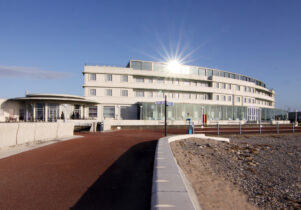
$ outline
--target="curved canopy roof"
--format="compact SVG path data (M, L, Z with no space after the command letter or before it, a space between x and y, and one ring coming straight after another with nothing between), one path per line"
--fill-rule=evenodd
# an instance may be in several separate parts
M80 103L93 104L98 104L98 102L91 100L86 99L85 97L72 95L62 94L27 94L26 97L18 97L9 99L9 100L18 101L44 101L63 102Z

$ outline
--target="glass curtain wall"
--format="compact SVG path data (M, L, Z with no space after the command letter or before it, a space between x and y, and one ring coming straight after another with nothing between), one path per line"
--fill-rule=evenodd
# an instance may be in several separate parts
M45 121L45 113L44 115L45 111L45 104L43 103L37 103L35 106L35 121Z
M198 120L202 119L202 114L207 114L207 120L215 121L220 120L248 120L248 108L240 106L233 106L211 105L189 104L173 104L173 106L167 106L167 120L186 120L187 118L191 118L194 120ZM142 103L143 111L143 120L164 120L164 104ZM262 111L262 121L281 120L288 120L287 112L282 110L276 109L267 109L263 108ZM251 110L253 111L252 116L258 116L258 113L256 113L256 110Z
M57 104L48 104L48 120L49 122L53 122L57 121L57 120L59 117L59 105Z

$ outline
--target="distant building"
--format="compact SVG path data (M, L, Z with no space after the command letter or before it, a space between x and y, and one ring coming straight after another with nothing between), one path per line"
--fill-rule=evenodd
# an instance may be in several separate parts
M0 122L29 121L29 122L36 121L54 122L60 119L64 120L75 119L93 119L92 112L89 107L98 103L94 101L88 100L83 97L71 95L55 94L28 94L24 97L12 98L7 100L2 98L0 101Z
M275 91L267 88L265 83L256 79L243 75L226 71L204 67L181 65L173 63L166 63L145 61L131 60L126 67L100 66L85 65L83 73L84 77L84 83L83 85L85 98L98 102L98 105L93 106L93 113L96 109L98 120L104 120L117 121L138 119L141 120L164 120L164 106L160 101L164 101L164 96L167 96L167 100L173 103L173 106L169 106L167 112L167 119L173 121L184 121L188 118L199 122L205 120L209 122L221 122L225 123L238 122L253 122L279 120L287 120L287 112L275 108Z

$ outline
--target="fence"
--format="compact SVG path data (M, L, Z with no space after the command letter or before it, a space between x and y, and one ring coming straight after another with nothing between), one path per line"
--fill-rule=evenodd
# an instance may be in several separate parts
M215 126L206 127L199 125L193 125L192 128L194 134L211 134L215 135L234 134L249 134L253 133L253 134L274 133L290 133L301 132L301 127L296 126L293 122L293 124L287 124L283 125L277 124L274 126L270 125L254 124L248 124L244 125L240 124L237 126L233 126L221 125L217 123Z

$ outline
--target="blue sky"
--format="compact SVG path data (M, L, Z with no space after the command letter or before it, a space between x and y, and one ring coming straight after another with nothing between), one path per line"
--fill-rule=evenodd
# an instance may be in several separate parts
M125 66L130 59L163 61L167 51L170 56L175 56L177 49L183 55L187 55L186 64L217 68L247 75L265 82L269 88L274 88L276 92L276 106L280 108L301 109L301 81L301 9L301 0L223 0L194 1L190 0L156 0L142 1L120 0L100 1L84 0L80 1L70 0L51 1L11 0L0 0L0 98L23 96L26 89L31 93L61 93L83 95L82 85L83 81L82 71L85 63L92 64Z

